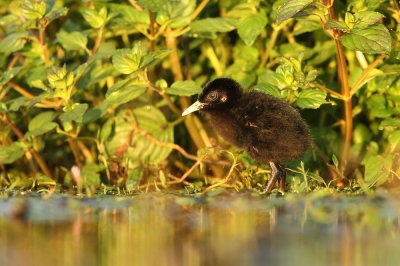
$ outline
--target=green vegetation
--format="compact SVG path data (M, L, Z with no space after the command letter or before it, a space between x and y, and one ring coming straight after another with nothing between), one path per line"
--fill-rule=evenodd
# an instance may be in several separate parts
M187 192L204 192L219 187L262 190L268 176L269 167L255 163L244 153L226 143L213 133L204 117L193 115L182 118L181 113L192 101L189 96L196 95L207 81L219 76L232 76L246 88L253 88L279 97L298 107L312 128L315 146L302 160L288 163L290 188L293 192L305 192L315 189L339 187L354 191L367 191L377 186L393 187L399 183L400 117L400 45L400 8L397 0L349 0L345 1L281 0L277 1L237 0L143 0L133 1L17 0L0 2L0 188L24 190L76 189L89 194L118 190L127 192L170 189L183 189Z

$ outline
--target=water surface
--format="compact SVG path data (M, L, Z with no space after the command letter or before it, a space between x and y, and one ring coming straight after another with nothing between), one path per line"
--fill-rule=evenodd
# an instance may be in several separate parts
M107 196L88 198L55 195L45 200L38 196L17 196L0 198L0 265L186 265L358 265L400 265L400 228L399 223L400 201L386 194L372 198L364 196L349 197L335 196L323 197L317 192L307 196L267 197L249 193L212 194L208 195L190 196L161 193L149 193L123 197Z

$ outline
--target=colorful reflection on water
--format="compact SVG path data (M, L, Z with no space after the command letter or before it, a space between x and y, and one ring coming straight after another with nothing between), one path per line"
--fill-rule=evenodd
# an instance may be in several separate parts
M355 197L340 198L311 196L304 198L273 198L246 193L224 194L209 196L186 196L161 193L148 193L127 197L105 196L93 198L84 198L64 196L53 196L46 200L32 196L4 198L0 200L0 265L186 265L370 265L400 265L400 227L399 222L400 202L387 195L379 198Z

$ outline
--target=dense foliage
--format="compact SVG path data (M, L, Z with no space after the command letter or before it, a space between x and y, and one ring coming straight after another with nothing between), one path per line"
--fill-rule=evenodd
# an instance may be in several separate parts
M101 188L105 190L116 188L131 191L173 187L184 188L189 192L210 190L215 187L252 188L262 189L268 176L269 167L258 165L242 152L226 143L209 128L206 117L193 115L182 118L181 113L192 101L189 96L196 95L207 81L219 76L233 77L246 88L253 88L279 97L299 108L312 129L315 145L302 161L288 162L291 190L301 192L320 187L334 186L367 189L379 185L398 184L398 152L400 148L400 99L399 64L400 10L398 0L352 0L342 1L290 0L268 1L246 0L145 0L133 1L17 0L0 2L0 187L12 189L47 189L60 184L68 188L74 185L91 193Z

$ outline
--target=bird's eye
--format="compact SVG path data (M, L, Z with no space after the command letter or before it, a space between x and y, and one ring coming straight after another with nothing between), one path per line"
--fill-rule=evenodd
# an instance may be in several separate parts
M213 101L217 100L218 96L218 93L215 91L210 92L207 96L207 98L209 101Z

